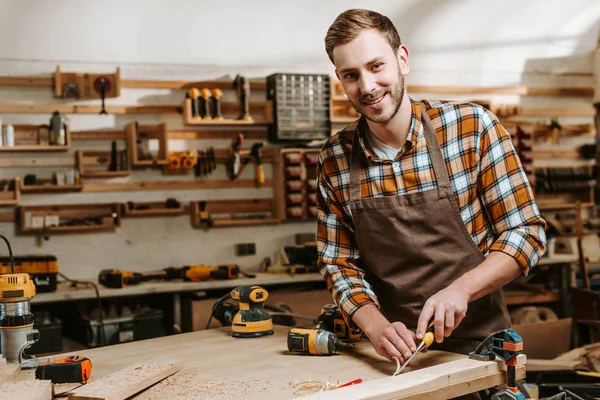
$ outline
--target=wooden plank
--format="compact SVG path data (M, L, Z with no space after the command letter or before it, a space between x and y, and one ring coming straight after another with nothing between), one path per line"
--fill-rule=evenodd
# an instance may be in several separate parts
M387 399L404 399L416 400L420 399L443 400L489 388L506 382L504 367L502 361L493 361L485 362L466 358L395 376L364 382L362 384L319 393L308 398L312 400L322 399L345 400L349 398L372 399L382 400ZM521 365L517 367L517 379L525 379L525 367ZM523 355L521 363L525 360Z
M33 77L15 76L10 77L0 77L0 86L11 86L46 87L53 87L53 80L52 76L44 77Z
M263 130L249 131L240 131L232 132L231 130L223 131L217 131L205 130L201 131L181 130L172 130L168 132L168 139L183 139L187 140L200 139L236 139L239 134L243 134L245 139L266 139L266 132Z
M95 130L87 131L75 131L71 132L72 138L74 140L125 140L125 130Z
M160 181L130 182L85 183L84 183L82 192L109 192L126 191L149 190L179 190L202 189L223 189L252 188L256 188L256 182L253 178L246 180L204 180ZM263 187L273 186L273 179L265 180Z
M413 93L453 94L470 95L496 94L505 95L534 96L565 97L563 96L574 97L592 97L594 93L594 86L566 86L544 87L535 87L519 85L495 86L447 86L425 85L407 85L407 91ZM335 93L334 98L335 100L343 98L343 88L340 82L334 79L332 83L333 88L332 93Z
M219 80L211 81L174 81L152 80L121 80L121 87L126 88L145 89L143 88L154 89L174 89L207 88L213 89L218 88L222 90L233 90L232 81ZM254 81L250 80L250 90L266 90L266 81Z
M527 96L572 97L592 97L594 93L594 88L589 86L585 87L539 87L517 86L482 87L472 86L436 86L414 85L408 85L407 90L412 93L458 94L472 95L489 94L514 95Z
M537 303L547 303L556 302L560 300L558 290L550 290L546 293L539 293L524 291L505 291L506 304L509 305L536 304Z
M62 167L73 167L75 164L75 158L71 155L63 157L33 158L29 157L9 158L0 158L0 167L5 168L12 168L31 167L42 168L49 167L47 168Z
M5 104L0 104L0 113L48 114L57 111L63 114L99 114L101 110L101 105L81 105L59 104L35 104L31 105L19 104ZM105 108L108 114L179 114L180 106L176 105L153 105L119 106L107 105Z
M593 117L597 114L593 107L547 107L545 108L519 108L517 116L522 117L561 117L566 116L589 117Z
M0 386L0 400L52 400L52 383L48 380L27 380L25 381L18 381L5 383Z
M130 365L120 370L104 376L92 382L69 393L69 400L124 400L130 397L180 370L183 366L180 360L176 358L162 357L156 357Z
M16 104L0 103L0 113L31 114L48 114L57 111L63 114L99 114L101 110L101 105L82 105L60 104ZM181 105L170 105L106 105L105 109L108 114L124 115L139 114L162 114L166 115L181 114L182 109ZM222 102L222 114L234 114L238 112L239 108L239 102ZM250 102L249 106L251 114L257 114L262 115L265 111L265 102Z

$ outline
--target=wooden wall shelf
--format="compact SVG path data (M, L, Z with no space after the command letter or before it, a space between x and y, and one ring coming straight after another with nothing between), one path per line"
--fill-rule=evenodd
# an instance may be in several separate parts
M125 129L127 142L127 146L129 150L129 164L133 167L146 167L163 166L169 164L168 157L168 139L167 124L163 123L156 125L140 125L136 122L128 123ZM143 141L158 140L158 154L150 159L140 159L141 155L139 151L137 141Z
M0 190L0 206L10 206L18 204L20 200L20 178L16 178L13 180L2 180L2 190Z
M40 144L39 130L43 127L48 128L48 125L34 125L17 124L13 125L15 132L15 146L7 147L5 142L3 146L0 146L0 152L61 152L70 150L71 136L69 125L65 124L65 145L58 145Z
M103 74L89 73L61 72L58 65L53 77L54 95L57 98L73 97L79 99L101 99L100 87L96 85L97 78L104 78L106 82L105 94L104 98L112 98L119 97L121 84L120 75L120 69L118 66L115 73L107 73Z
M99 231L114 231L120 224L120 209L119 204L113 203L106 204L80 204L58 205L36 206L20 206L17 210L19 229L19 233L30 234L44 234L78 232Z
M113 171L109 170L111 151L85 151L81 150L76 152L76 164L81 178L99 178L122 177L130 175L129 163L127 160L127 169ZM117 164L122 165L119 160L119 156L118 155ZM117 154L121 154L120 150Z
M183 125L206 126L266 126L272 123L273 121L265 118L261 119L256 119L249 121L239 120L227 115L239 113L239 107L232 107L230 103L223 103L222 107L222 111L224 118L223 120L194 120L192 117L191 99L185 99L182 106L183 112ZM270 109L269 102L266 102L259 107L254 102L254 107L250 107L250 113L264 115L266 110ZM255 112L260 108L260 112Z
M182 203L179 203L179 207L171 208L166 208L166 200L161 202L134 202L136 203L129 202L122 204L122 217L142 217L165 216L174 216L186 214L185 208ZM136 207L141 207L144 209L136 209Z
M22 180L20 180L19 187L20 192L24 194L37 193L56 193L79 192L83 190L83 184L72 184L58 185L52 182L54 181L49 179L47 180L40 180L34 185L25 185Z
M282 221L276 217L273 199L257 199L249 200L218 200L196 201L190 203L191 225L196 228L203 228L233 226L241 226L271 224L278 223ZM207 219L210 219L211 223L207 224Z

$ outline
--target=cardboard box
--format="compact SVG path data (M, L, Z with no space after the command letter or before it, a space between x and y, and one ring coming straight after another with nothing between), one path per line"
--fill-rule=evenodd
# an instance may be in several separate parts
M513 329L522 337L523 341L524 351L528 359L552 359L563 353L568 352L571 348L571 332L572 320L569 318L552 321L547 321L528 324L513 325Z

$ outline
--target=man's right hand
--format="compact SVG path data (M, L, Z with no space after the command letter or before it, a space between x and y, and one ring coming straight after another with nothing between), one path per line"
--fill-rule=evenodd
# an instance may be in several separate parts
M357 310L353 316L353 321L360 327L370 340L374 348L378 354L392 361L394 356L402 363L416 351L416 334L408 329L403 323L399 322L390 323L381 313L375 305L365 305Z

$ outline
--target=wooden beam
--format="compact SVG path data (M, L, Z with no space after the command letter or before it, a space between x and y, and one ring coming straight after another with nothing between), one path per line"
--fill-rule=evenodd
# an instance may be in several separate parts
M102 377L69 393L69 400L124 400L136 394L175 373L179 371L183 366L179 359L163 357L156 357L148 360L136 363Z
M150 190L182 190L205 189L221 189L256 188L256 181L251 179L247 180L197 180L175 181L124 182L92 183L84 183L82 192L110 192L127 191ZM262 187L268 187L273 185L273 180L266 180Z

